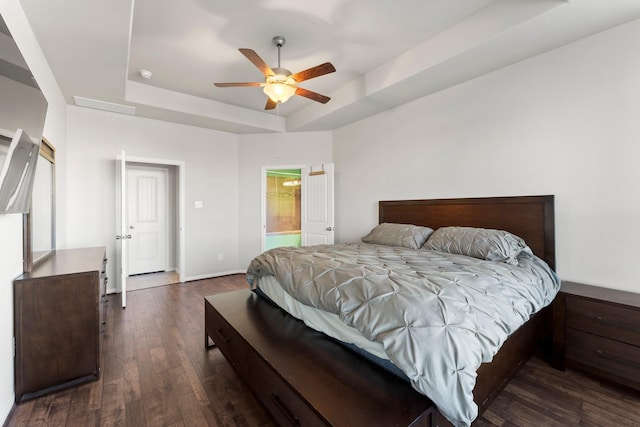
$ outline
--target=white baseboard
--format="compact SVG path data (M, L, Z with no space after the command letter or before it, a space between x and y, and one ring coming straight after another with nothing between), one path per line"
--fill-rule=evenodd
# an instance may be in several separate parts
M233 270L229 271L196 276L187 277L183 278L183 281L186 282L206 279L224 276L235 274L245 274L247 270Z
M187 282L212 278L230 275L237 274L245 274L247 270L232 270L223 272L207 274L203 275L186 277L182 278L182 283ZM114 287L108 287L106 291L108 295L109 294L119 293L118 289Z
M6 422L13 408L14 404L14 398L16 397L12 397L8 402L3 403L0 409L0 421L1 419L0 425L4 425Z

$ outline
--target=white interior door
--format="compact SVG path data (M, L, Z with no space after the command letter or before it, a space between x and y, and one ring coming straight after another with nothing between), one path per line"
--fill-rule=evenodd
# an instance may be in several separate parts
M159 168L139 166L130 166L127 168L128 234L132 236L129 242L128 263L128 274L130 275L162 271L167 269L167 192L168 170L164 168Z
M118 281L117 285L121 292L122 308L126 307L126 301L127 257L127 248L128 236L126 226L126 159L125 151L123 151L117 156L116 165L116 178L117 182L116 189L116 210L116 238L118 242L116 245L116 268Z
M333 164L323 164L325 165L306 167L301 170L302 188L302 204L301 211L302 215L301 228L302 235L301 242L303 246L308 246L320 244L334 244L334 169Z

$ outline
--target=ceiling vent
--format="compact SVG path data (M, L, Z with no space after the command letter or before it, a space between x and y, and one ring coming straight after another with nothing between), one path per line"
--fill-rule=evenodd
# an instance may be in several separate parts
M73 96L76 105L89 108L112 112L123 114L134 115L137 107L92 99L78 96Z

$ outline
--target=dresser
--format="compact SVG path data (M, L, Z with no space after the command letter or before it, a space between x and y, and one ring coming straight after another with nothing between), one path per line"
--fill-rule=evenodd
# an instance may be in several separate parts
M246 289L205 297L205 343L210 348L213 341L254 395L278 424L282 426L407 426L420 427L450 425L440 414L430 400L412 389L408 383L383 370L329 338L305 326L303 322L294 319L283 311Z
M106 253L104 247L59 250L28 273L23 274L14 281L15 384L15 402L19 403L55 391L99 378L102 335L106 321L105 315L106 293Z
M640 294L609 289L570 282L563 282L560 292L554 303L554 366L561 369L570 366L622 385L640 390Z

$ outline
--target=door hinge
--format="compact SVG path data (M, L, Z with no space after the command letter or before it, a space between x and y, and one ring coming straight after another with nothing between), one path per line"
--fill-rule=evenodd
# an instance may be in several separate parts
M15 358L16 354L16 342L15 337L12 337L12 357Z

